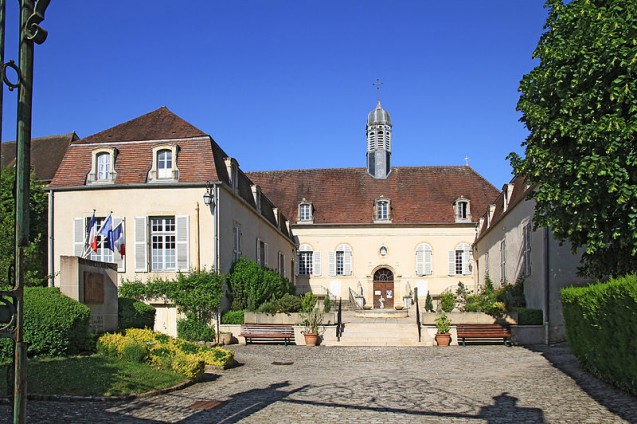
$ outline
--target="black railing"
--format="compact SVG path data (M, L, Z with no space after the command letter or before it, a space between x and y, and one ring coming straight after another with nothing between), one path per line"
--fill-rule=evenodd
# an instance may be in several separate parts
M342 333L342 298L339 298L339 302L337 316L337 322L336 331L337 341L341 342L340 341L340 340Z
M416 320L418 332L418 341L421 342L421 331L422 331L421 327L421 323L419 307L418 296L418 287L414 288L415 307L416 313Z

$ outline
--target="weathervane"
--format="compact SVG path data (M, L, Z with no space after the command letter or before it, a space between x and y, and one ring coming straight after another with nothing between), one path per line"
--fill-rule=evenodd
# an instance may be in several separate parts
M381 80L377 78L375 82L372 83L372 85L376 87L377 91L377 100L380 100L380 89L383 84L384 86L384 83L380 81Z
M469 157L465 155L465 159L464 157L465 162L465 166L469 166L469 159L470 159Z

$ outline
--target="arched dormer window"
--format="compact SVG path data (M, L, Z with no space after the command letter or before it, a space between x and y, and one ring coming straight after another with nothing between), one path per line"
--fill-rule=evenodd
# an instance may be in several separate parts
M384 223L391 222L392 218L392 214L390 200L382 197L376 199L374 206L373 219L375 223Z
M454 210L455 222L471 222L470 204L470 200L462 196L454 202Z
M330 251L328 260L329 276L347 276L352 275L352 250L350 246L346 244L339 244L335 251Z
M314 219L313 214L313 207L312 203L307 201L304 197L303 200L299 203L298 210L298 221L296 222L303 223L313 223Z
M103 148L97 149L92 152L92 159L91 170L87 176L87 184L113 184L116 176L114 169L115 158L117 151L115 148L109 147L107 148Z
M430 245L426 243L422 243L417 246L416 251L416 274L420 276L432 275L432 249Z
M162 145L156 146L152 149L153 159L152 167L148 174L148 182L174 182L179 180L179 171L176 164L177 162L178 147L175 143L171 145Z

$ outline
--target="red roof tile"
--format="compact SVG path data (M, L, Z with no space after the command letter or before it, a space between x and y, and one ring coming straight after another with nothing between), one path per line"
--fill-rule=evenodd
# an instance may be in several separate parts
M373 222L373 207L377 198L383 197L390 200L393 216L392 223L454 223L453 202L463 196L471 201L470 205L473 222L477 222L479 217L498 194L498 190L470 167L464 166L441 167L395 167L386 180L375 179L367 174L364 168L295 170L279 171L249 172L245 173L252 181L261 186L262 190L294 224L298 215L298 205L304 198L314 205L314 224L330 224L339 223L352 224Z

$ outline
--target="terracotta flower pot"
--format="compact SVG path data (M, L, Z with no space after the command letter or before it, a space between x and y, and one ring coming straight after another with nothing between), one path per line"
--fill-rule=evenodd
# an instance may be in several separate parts
M306 346L317 346L318 344L318 337L319 337L318 333L304 333L305 342Z
M451 341L451 334L447 333L442 334L438 333L436 333L435 337L436 343L437 341L438 346L449 346Z

